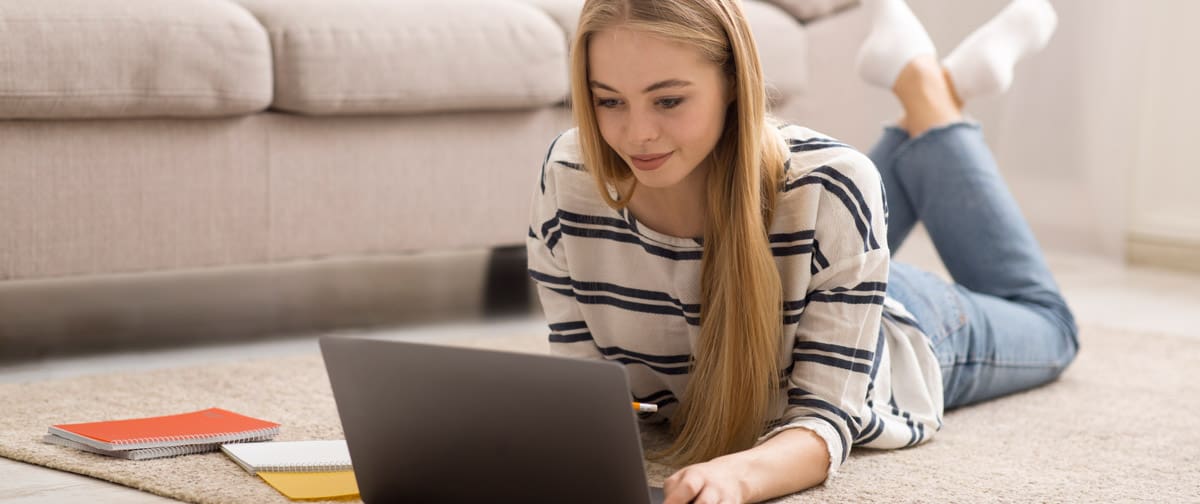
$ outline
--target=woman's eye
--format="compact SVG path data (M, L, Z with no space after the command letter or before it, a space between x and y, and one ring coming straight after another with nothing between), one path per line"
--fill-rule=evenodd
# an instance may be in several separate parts
M676 107L684 101L683 98L664 98L657 101L657 104L664 109L671 109ZM598 98L595 102L596 106L611 109L619 107L621 105L621 101L617 99L608 99Z
M683 98L665 98L658 101L663 108L668 109L674 108L683 102Z

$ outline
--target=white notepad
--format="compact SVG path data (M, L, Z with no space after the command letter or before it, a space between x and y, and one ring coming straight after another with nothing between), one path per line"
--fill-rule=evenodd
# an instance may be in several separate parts
M221 450L252 475L258 472L324 472L348 470L352 469L348 448L344 440L320 440L318 441L284 441L253 443L235 443L222 445Z

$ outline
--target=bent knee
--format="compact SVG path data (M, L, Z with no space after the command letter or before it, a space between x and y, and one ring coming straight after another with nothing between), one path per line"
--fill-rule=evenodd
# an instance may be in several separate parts
M1039 303L1039 313L1053 325L1054 330L1049 332L1056 339L1053 343L1056 350L1052 360L1053 377L1057 378L1076 358L1080 348L1078 327L1074 315L1068 306L1059 297L1059 302L1049 303Z
M1063 315L1058 315L1058 320L1060 344L1060 353L1056 373L1056 377L1064 372L1070 364L1074 361L1078 354L1080 347L1078 334L1079 330L1074 318L1069 309L1064 306L1062 309Z

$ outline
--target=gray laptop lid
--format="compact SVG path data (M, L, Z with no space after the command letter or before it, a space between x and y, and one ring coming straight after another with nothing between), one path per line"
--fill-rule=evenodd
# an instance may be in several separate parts
M640 439L623 366L615 363L342 336L321 337L320 344L353 463L362 498L366 502L498 502L651 503L645 477ZM656 488L654 502L662 498Z

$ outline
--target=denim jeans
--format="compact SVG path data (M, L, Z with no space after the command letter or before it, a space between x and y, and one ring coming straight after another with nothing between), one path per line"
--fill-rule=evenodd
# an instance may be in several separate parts
M913 139L901 128L889 127L869 154L881 173L888 209L888 244L895 253L918 221L923 223L953 280L953 284L906 264L892 262L887 294L904 304L930 339L942 369L946 409L966 405L1031 388L1055 379L1074 358L1079 348L1075 320L1048 268L1034 236L1002 178L977 124L961 122L929 130Z

